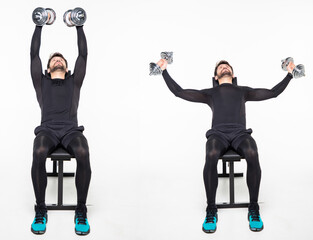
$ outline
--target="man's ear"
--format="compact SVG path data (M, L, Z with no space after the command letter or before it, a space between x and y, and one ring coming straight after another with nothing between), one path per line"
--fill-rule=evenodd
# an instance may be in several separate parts
M68 73L68 68L66 68L66 73Z
M48 67L47 72L50 73L50 68L49 69Z
M214 80L218 80L217 76L213 77L216 79Z

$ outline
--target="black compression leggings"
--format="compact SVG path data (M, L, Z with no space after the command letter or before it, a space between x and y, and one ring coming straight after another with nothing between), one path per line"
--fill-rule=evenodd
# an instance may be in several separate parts
M208 138L206 145L206 161L203 172L204 181L206 192L208 208L215 208L215 204L216 192L218 184L218 180L217 165L219 157L227 150L220 140L213 135ZM258 158L258 153L256 144L254 140L251 136L247 136L240 144L236 150L240 154L246 159L247 163L247 183L249 191L250 199L250 203L257 203L258 199L259 189L261 177L261 171Z
M77 201L78 205L81 204L85 204L88 192L89 185L91 177L91 171L89 157L89 149L88 144L86 138L82 135L83 136L78 136L73 139L68 146L68 151L75 156L77 163L76 176L75 181L77 192Z
M44 135L37 135L34 141L33 154L33 162L32 166L31 173L33 184L36 200L37 205L44 205L45 203L45 190L47 185L47 181L46 166L45 167L47 155L55 148L55 147L54 143L50 140L50 138Z
M47 177L45 163L46 165L46 159L48 155L55 147L53 143L50 138L42 134L37 136L34 141L33 160L32 168L31 172L33 184L36 200L37 205L45 205L45 192L47 184ZM91 172L89 158L89 150L87 141L85 137L82 135L74 138L70 143L67 148L68 151L75 156L77 163L76 176L75 181L77 192L77 204L85 204L86 202L87 195L91 176Z

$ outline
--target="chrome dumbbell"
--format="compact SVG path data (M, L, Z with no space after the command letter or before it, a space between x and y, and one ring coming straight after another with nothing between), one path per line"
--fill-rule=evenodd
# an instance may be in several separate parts
M303 64L299 64L297 65L296 65L292 72L293 77L295 78L299 78L305 76L305 68ZM294 59L292 57L288 57L288 58L281 60L282 64L281 66L284 71L287 71L287 66L288 66L290 62L294 63Z
M149 66L150 70L150 75L149 73L150 77L152 75L158 75L162 73L162 70L158 64L151 62ZM161 52L161 58L166 60L168 63L169 64L173 63L173 52Z
M69 27L78 26L82 26L85 22L87 17L86 13L84 9L77 7L79 8L72 9L74 10L69 10L64 13L63 18L64 23Z
M32 16L33 21L37 26L50 25L54 22L56 18L56 14L54 10L50 8L46 8L38 7L33 11Z

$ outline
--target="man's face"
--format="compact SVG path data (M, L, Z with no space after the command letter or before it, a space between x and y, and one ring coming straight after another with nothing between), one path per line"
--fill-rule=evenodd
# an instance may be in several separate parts
M48 72L51 72L52 73L58 70L60 71L67 72L66 64L65 60L62 57L56 56L54 57L50 60L50 62Z
M230 66L226 64L222 64L218 66L217 71L217 75L214 77L217 79L219 79L225 76L228 76L233 78L233 74L232 70Z

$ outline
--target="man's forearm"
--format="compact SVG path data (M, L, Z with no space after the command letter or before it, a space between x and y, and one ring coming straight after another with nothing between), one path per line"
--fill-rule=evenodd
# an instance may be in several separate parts
M271 89L272 93L273 91L274 97L276 97L282 93L285 89L289 83L290 81L293 77L291 73L288 73L286 77L279 83Z
M83 26L78 26L76 27L77 31L78 46L79 56L81 56L86 59L87 57L87 43L85 34L83 28Z
M36 26L34 33L32 37L31 46L31 56L32 60L35 56L39 56L39 52L41 43L41 38L42 26Z

